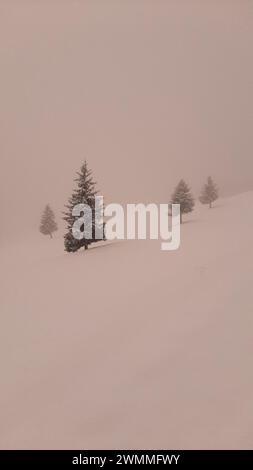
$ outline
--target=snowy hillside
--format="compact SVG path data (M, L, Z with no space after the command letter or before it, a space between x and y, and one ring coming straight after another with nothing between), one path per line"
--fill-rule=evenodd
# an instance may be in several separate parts
M61 234L52 240L37 233L31 234L29 240L6 241L1 247L1 309L0 351L1 373L0 448L219 448L251 448L253 436L253 409L252 405L253 383L252 367L253 345L253 300L252 275L253 193L246 193L219 201L213 209L201 206L185 219L181 232L181 248L176 252L161 252L160 241L129 241L110 243L73 254L64 254Z

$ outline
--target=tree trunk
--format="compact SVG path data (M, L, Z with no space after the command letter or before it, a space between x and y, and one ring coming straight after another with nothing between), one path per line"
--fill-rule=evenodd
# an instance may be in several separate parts
M84 250L88 250L88 245L86 243L84 246Z
M180 210L180 224L182 224L182 214Z
M49 234L51 239L53 238L52 235L52 233Z
M212 206L212 202L209 202L209 207L211 210Z

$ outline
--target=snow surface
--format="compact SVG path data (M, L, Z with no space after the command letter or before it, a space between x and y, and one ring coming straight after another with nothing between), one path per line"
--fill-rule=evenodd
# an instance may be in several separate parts
M1 247L1 307L0 351L1 373L0 396L0 445L1 449L64 448L82 449L119 448L251 448L253 440L253 375L252 371L253 331L252 245L253 223L252 213L253 193L249 192L227 199L219 200L213 209L201 206L184 219L181 236L181 248L176 252L162 252L158 241L128 241L104 244L75 254L64 254L61 233L52 240L38 233L30 234L29 239L4 242Z

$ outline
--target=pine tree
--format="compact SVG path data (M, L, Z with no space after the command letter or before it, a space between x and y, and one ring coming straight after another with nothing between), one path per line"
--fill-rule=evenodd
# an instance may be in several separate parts
M55 215L49 204L47 204L44 210L41 218L40 231L42 234L46 235L50 235L50 239L52 236L53 232L57 231L58 228L55 219Z
M210 176L209 176L207 180L207 182L202 189L199 199L202 204L209 204L209 208L211 208L214 201L218 199L218 189L217 187Z
M171 197L171 203L174 204L180 204L180 223L182 223L182 216L183 214L191 212L193 210L195 203L194 204L194 199L191 193L190 189L183 179L182 178L176 187Z
M99 241L95 236L96 219L95 214L95 196L99 193L96 189L96 184L93 179L91 170L88 168L86 160L81 167L80 172L77 172L77 177L74 181L78 184L77 185L68 201L68 204L65 206L67 210L64 214L63 218L67 223L67 231L64 237L64 241L65 251L70 252L74 252L81 248L88 249L89 244ZM73 208L78 204L86 204L92 209L92 225L90 228L90 222L87 217L87 224L84 223L80 229L83 234L83 239L76 239L73 235L72 230L76 217L72 214ZM92 237L90 238L85 238L85 231L91 229Z

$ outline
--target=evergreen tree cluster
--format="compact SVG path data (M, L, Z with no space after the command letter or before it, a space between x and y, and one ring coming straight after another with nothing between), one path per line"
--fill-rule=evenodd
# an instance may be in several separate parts
M98 194L96 187L96 183L93 179L91 170L87 166L86 160L82 165L75 179L76 186L65 207L64 218L67 225L67 230L64 236L64 243L65 251L70 252L75 252L81 248L87 249L90 244L101 240L105 240L104 229L104 222L96 220L97 214L95 204L95 198ZM192 212L195 205L195 201L190 188L185 181L181 179L172 194L170 204L180 204L180 223L182 223L183 215ZM45 235L49 235L52 239L52 234L57 230L57 226L54 213L48 204L44 210L41 220L40 232ZM218 197L218 190L212 178L208 177L207 181L201 191L199 199L202 204L208 204L210 209L213 203ZM79 229L80 237L73 236L73 229L77 216L72 210L81 204L84 204L90 208L92 217L85 215L85 211L80 211L78 218L82 217ZM101 238L97 238L97 228L100 227Z
M180 204L180 223L182 223L182 215L193 211L195 204L194 198L191 192L190 188L183 179L181 179L175 189L171 197L171 204ZM213 203L218 197L218 190L211 177L208 177L207 182L203 187L200 195L199 199L202 204L209 204L209 208L211 208Z

